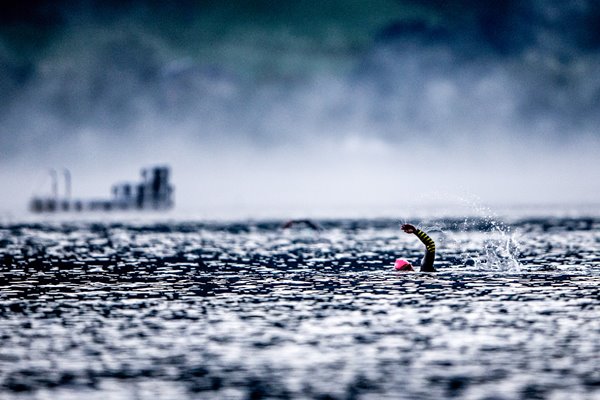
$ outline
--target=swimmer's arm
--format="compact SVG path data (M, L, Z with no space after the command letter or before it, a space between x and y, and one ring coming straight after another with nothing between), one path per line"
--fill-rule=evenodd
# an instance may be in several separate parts
M416 228L415 234L421 241L426 247L426 252L422 262L421 269L422 272L437 272L433 266L435 258L435 242L424 232Z
M421 267L421 271L426 272L435 272L436 270L433 266L435 258L435 242L424 232L416 228L412 225L408 224L404 224L402 228L406 233L413 234L413 232L426 247L426 252Z
M426 247L427 252L435 253L435 243L426 233L419 229L416 229L414 233Z
M421 241L425 245L428 252L435 252L435 243L426 233L410 224L405 224L401 227L404 232L411 234L415 234Z

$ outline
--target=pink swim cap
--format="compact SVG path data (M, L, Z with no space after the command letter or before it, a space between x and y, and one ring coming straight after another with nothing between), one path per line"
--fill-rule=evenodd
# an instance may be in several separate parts
M397 259L395 262L395 269L401 271L413 271L413 269L410 263L405 260L401 259Z

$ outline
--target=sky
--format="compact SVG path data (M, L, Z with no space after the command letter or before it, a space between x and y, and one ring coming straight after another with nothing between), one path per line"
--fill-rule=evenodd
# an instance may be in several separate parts
M30 196L50 194L49 168L71 170L75 198L108 198L112 183L138 179L141 167L168 164L172 169L177 210L208 216L243 210L260 215L376 215L404 207L441 206L473 198L489 204L598 204L600 132L600 5L592 0L540 1L409 0L339 1L128 1L60 0L3 3L0 18L0 183L4 189L0 204L0 213L25 213Z

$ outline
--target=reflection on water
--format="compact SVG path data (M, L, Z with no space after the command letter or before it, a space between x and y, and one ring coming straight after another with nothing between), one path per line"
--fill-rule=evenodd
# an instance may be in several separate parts
M435 399L451 397L470 399L593 399L600 395L600 373L598 368L600 320L600 220L591 218L543 219L512 222L510 235L498 231L486 221L439 220L435 224L444 228L431 234L438 244L438 274L398 273L391 268L395 258L420 259L423 250L415 237L401 233L395 220L321 221L322 232L301 229L281 231L279 222L213 224L189 223L133 224L96 224L92 223L8 225L0 228L0 394L7 399L62 398L217 398L221 399L302 398L335 399Z

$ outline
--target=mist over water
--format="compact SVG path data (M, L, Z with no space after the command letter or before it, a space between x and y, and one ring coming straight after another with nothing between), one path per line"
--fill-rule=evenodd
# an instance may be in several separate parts
M60 2L47 9L33 7L29 14L5 13L0 39L0 86L4 100L0 106L0 182L12 192L0 201L1 210L22 210L30 194L46 191L43 180L49 166L73 170L75 196L106 196L111 183L136 178L140 166L167 163L173 167L178 209L189 210L224 208L309 213L319 208L356 210L438 202L440 193L476 195L488 203L584 203L597 202L600 98L600 44L597 33L600 7L591 1L501 1L490 7L464 0L449 6L440 1L408 1L344 2L327 6L314 2L275 5L259 2L160 5L150 2L116 4L85 2L71 8ZM31 23L42 14L44 23Z

